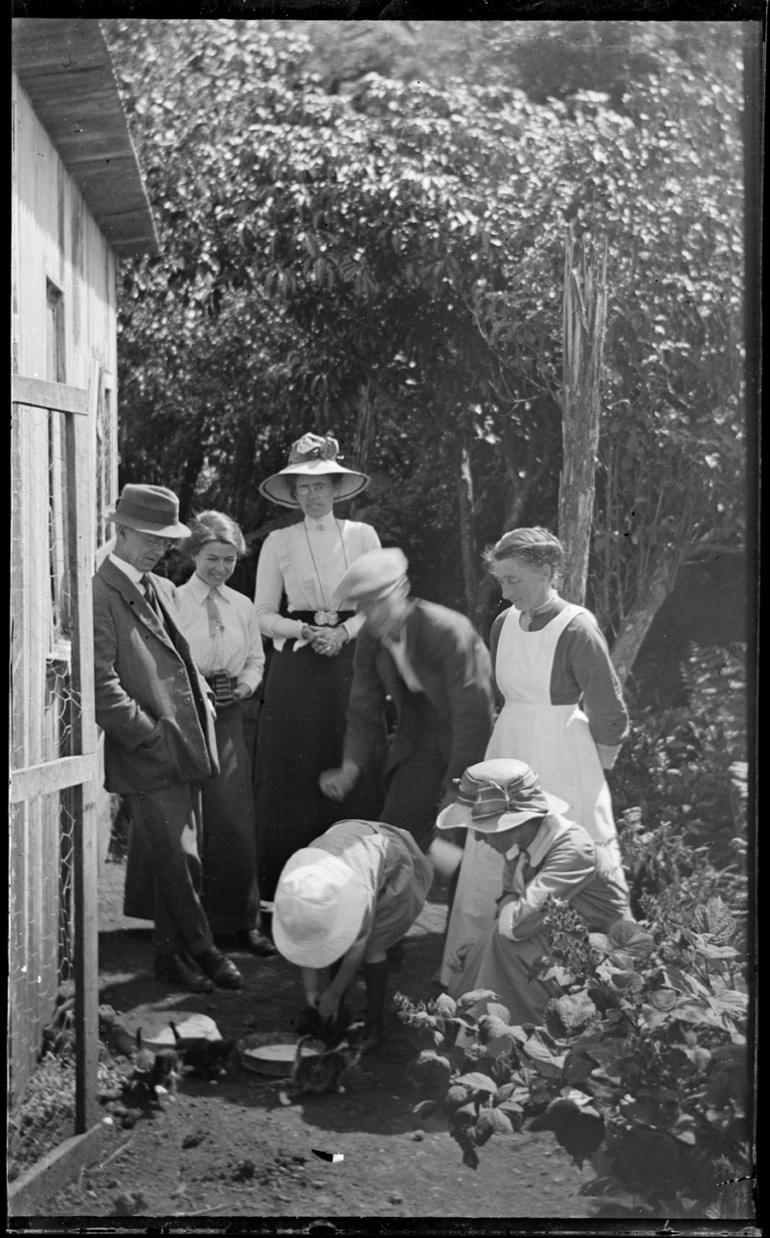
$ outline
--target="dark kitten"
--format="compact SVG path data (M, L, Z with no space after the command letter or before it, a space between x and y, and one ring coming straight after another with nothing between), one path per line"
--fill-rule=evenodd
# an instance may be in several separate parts
M343 1076L357 1064L361 1056L362 1047L358 1040L358 1032L362 1025L357 1024L348 1029L348 1037L333 1048L319 1054L303 1055L304 1045L312 1036L304 1036L298 1041L289 1086L278 1095L282 1104L289 1105L298 1097L304 1094L318 1094L330 1091L345 1093Z
M209 1081L214 1081L225 1074L236 1042L229 1040L210 1040L204 1037L182 1037L175 1023L170 1022L178 1053L184 1066L192 1072L199 1074Z
M343 1000L334 1019L324 1020L315 1006L306 1006L299 1016L295 1024L297 1032L300 1037L307 1036L323 1041L327 1048L335 1048L340 1042L344 1040L352 1024L352 1017Z
M176 1050L169 1048L154 1052L144 1047L141 1027L136 1032L136 1053L134 1059L134 1069L129 1082L133 1090L144 1089L150 1094L151 1098L157 1100L159 1091L169 1094L172 1099L176 1098L179 1073L179 1060Z

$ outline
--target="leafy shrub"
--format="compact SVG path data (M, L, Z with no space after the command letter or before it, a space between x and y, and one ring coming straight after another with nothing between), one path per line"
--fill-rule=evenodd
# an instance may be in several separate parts
M726 649L690 646L681 670L687 687L688 705L678 709L632 711L632 727L610 778L624 857L629 874L633 911L638 917L646 914L645 896L684 898L688 906L720 893L743 923L747 912L746 743L745 649L738 643Z
M718 867L732 859L728 841L735 832L734 766L746 759L746 694L744 646L737 643L727 648L704 649L691 643L681 669L687 691L687 706L665 710L654 708L632 711L631 728L611 775L612 800L619 816L629 809L638 809L643 825L648 829L676 819L690 845L709 845L712 862Z
M611 1198L616 1214L720 1216L720 1186L750 1176L746 982L733 941L738 926L726 903L716 896L677 917L675 905L645 924L617 920L607 934L588 933L581 918L569 906L554 900L547 913L550 951L534 964L531 975L557 981L564 993L548 1002L542 1026L510 1026L508 1011L488 989L465 994L456 1002L446 994L425 1006L398 994L395 1000L400 1019L431 1034L435 1047L421 1051L410 1076L424 1096L414 1110L421 1116L436 1107L445 1113L466 1165L477 1168L478 1150L494 1133L511 1134L528 1122L528 1130L550 1130L578 1165L590 1160L597 1176L583 1188L585 1194Z

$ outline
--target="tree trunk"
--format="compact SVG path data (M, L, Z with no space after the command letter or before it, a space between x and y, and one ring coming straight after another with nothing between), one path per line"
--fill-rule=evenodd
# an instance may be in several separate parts
M565 550L562 587L563 596L573 603L584 604L593 516L601 401L602 364L606 322L606 288L607 244L600 259L594 249L576 237L573 220L569 226L565 255L563 319L563 366L564 382L562 418L563 458L559 491L559 535Z
M463 445L460 452L459 468L457 476L457 487L460 531L461 557L466 603L466 613L470 615L475 614L478 588L478 572L473 520L473 484L468 449Z
M649 629L656 614L673 589L677 573L675 565L664 559L656 567L625 618L611 651L613 665L623 686L631 671Z

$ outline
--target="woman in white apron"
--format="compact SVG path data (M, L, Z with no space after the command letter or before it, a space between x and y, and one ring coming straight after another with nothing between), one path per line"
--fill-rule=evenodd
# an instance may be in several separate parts
M564 552L557 538L543 528L510 531L484 557L511 606L494 621L490 642L497 689L502 705L485 758L516 758L532 766L544 790L567 801L566 817L584 826L595 842L604 846L622 875L622 864L604 770L611 768L628 724L622 693L604 638L592 613L559 597L554 584ZM493 914L502 883L502 859L490 848L470 835L466 842L448 929L440 982L446 986L460 966L467 947L479 939Z

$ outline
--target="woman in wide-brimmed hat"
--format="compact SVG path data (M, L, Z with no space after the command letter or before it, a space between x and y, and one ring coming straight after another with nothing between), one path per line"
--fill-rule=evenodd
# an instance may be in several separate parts
M281 870L290 856L340 816L376 817L380 806L378 777L361 779L341 810L321 793L318 783L320 772L340 763L348 697L352 678L354 641L364 619L352 608L338 612L333 605L334 591L352 562L381 543L371 525L335 517L334 502L359 495L369 483L367 475L339 464L337 440L308 433L292 446L287 467L263 481L259 491L273 502L300 512L302 520L267 536L258 562L255 603L262 634L272 640L273 647L259 720L255 772L259 877L262 900L270 904Z
M566 802L543 791L531 767L519 760L493 758L469 767L460 779L456 802L438 815L438 830L466 829L500 858L502 871L484 929L476 941L459 943L449 958L448 992L455 998L476 990L487 989L497 993L510 1013L509 1024L540 1023L547 1000L562 991L554 983L530 979L531 966L539 956L549 953L548 937L542 928L545 908L551 896L567 902L584 918L590 930L605 932L617 919L631 919L625 880L605 849L594 842L583 827L565 817Z
M564 548L557 537L544 527L510 530L484 554L484 562L511 604L493 623L490 644L496 691L501 707L486 753L486 758L515 758L531 764L544 788L568 802L570 818L581 824L617 867L620 881L625 880L605 770L611 768L629 721L605 639L592 613L565 600L557 593ZM469 837L465 846L449 923L441 978L446 984L450 974L446 961L459 945L477 937L490 912L502 864L491 849Z
M366 989L365 1044L373 1048L383 1036L389 951L403 938L422 910L433 878L433 869L409 833L394 826L366 820L342 820L294 854L285 865L276 890L273 929L275 944L286 959L301 967L307 1007L298 1026L312 1028L316 1021L329 1042L343 1034L347 1018L341 1016L345 995L361 966Z

